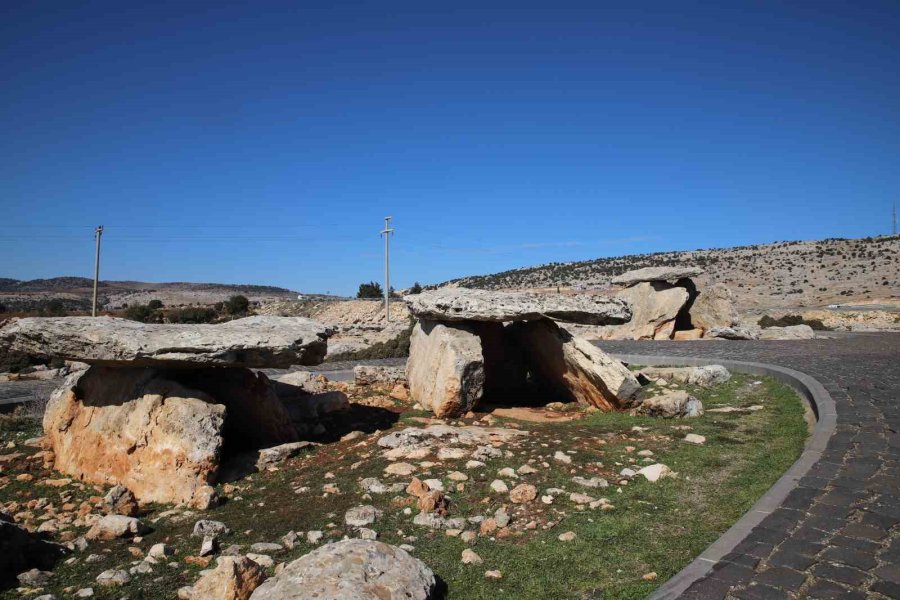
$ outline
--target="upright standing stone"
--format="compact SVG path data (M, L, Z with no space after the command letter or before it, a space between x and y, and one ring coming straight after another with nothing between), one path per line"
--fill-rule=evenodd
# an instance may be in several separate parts
M550 320L540 320L512 326L526 354L528 364L539 382L548 387L556 394L573 399L582 404L593 406L607 411L629 407L637 401L641 387L634 375L619 361L611 357L585 339L574 337Z
M733 304L732 294L726 286L720 284L716 284L701 290L690 311L692 327L701 329L705 332L717 327L730 327L738 323L739 318Z
M631 321L622 325L605 327L601 334L604 339L670 339L674 331L677 317L689 299L689 291L683 287L673 286L664 282L642 282L619 292L617 298L627 301L631 306L633 313Z
M407 377L411 397L425 408L432 410L437 417L458 416L472 409L482 397L485 381L484 361L481 342L473 324L449 324L420 320L413 329L410 345L410 357L407 364Z

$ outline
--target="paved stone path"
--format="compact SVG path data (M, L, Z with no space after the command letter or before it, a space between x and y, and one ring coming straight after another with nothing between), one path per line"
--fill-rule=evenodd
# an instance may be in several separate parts
M631 354L692 356L769 363L801 371L817 379L833 397L837 407L837 426L824 454L777 510L771 513L734 551L717 564L710 575L692 585L682 597L692 599L825 599L900 598L900 334L849 334L838 339L744 342L706 341L684 342L600 342L605 351Z

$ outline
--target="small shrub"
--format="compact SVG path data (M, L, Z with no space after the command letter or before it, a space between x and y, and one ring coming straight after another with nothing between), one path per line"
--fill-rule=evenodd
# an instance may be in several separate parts
M350 361L389 358L403 358L409 356L410 340L413 327L413 322L411 321L409 327L394 339L374 344L368 348L355 351L351 351L330 355L326 358L326 362Z
M171 323L199 324L206 323L211 323L215 321L218 315L214 309L203 307L189 307L170 311L166 315L166 319Z
M132 320L146 323L151 320L154 311L147 305L130 305L125 311L125 318Z
M381 298L384 294L383 290L379 283L372 281L366 283L360 284L357 295L357 298L363 299L368 298Z
M243 315L247 313L249 308L249 301L244 295L233 295L224 303L224 311L230 315Z
M817 319L806 320L801 315L786 315L778 319L776 319L768 315L765 315L759 319L758 324L761 328L780 327L799 325L804 324L817 331L830 331L831 329L825 325L821 320Z
M164 305L162 301L158 299L153 299L148 302L147 306L152 310L157 310L163 308Z
M409 294L420 294L422 291L422 287L417 280L409 290Z

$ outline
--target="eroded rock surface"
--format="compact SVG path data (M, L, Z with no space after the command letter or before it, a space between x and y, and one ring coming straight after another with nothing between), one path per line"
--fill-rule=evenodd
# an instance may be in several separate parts
M311 598L338 598L346 600L427 600L434 597L436 582L434 574L426 565L403 550L377 541L351 539L325 545L286 565L281 572L258 587L251 596L252 600L297 600Z
M480 340L474 325L438 323L421 319L413 329L406 372L411 397L425 408L431 410L439 417L460 415L472 409L483 396L485 380L484 364Z
M643 282L674 282L680 279L695 277L704 273L703 269L699 267L687 266L673 266L671 267L663 266L661 267L647 267L629 271L613 278L610 282L617 285L631 285Z
M737 312L734 306L732 293L725 285L715 284L700 291L690 310L690 315L692 326L705 331L718 327L730 327L738 323L739 319Z
M24 318L10 320L0 328L0 341L14 350L30 354L47 355L94 364L129 366L227 366L257 368L286 368L293 364L312 365L320 363L327 352L327 339L332 331L323 325L307 318L254 316L219 324L147 324L119 318L102 317Z
M504 292L462 288L442 288L404 297L413 314L420 319L439 321L472 321L505 322L551 318L563 321L598 325L622 323L631 318L631 312L626 304L620 300L584 294L578 295L544 294Z
M63 473L94 483L125 486L142 502L190 503L205 509L207 486L215 480L226 436L231 436L234 447L258 448L296 441L296 432L264 376L240 369L171 370L143 368L115 368L95 366L74 374L52 395L45 412L43 424L47 439L55 455L55 468Z
M601 335L604 339L671 339L679 313L688 301L691 294L684 287L674 286L664 282L641 282L618 293L616 297L629 303L633 313L632 319L625 324L603 328Z

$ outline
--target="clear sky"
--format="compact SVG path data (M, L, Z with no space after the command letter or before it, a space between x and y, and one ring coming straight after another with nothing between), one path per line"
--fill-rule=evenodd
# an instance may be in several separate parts
M93 225L105 224L102 278L275 284L307 292L353 293L360 281L382 278L381 217L393 214L392 265L396 287L547 262L654 251L889 233L891 204L900 198L900 2L591 2L497 3L361 2L62 2L4 0L0 13L0 276L24 278L93 274Z

